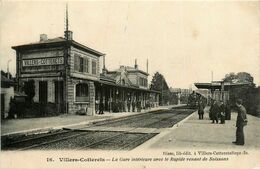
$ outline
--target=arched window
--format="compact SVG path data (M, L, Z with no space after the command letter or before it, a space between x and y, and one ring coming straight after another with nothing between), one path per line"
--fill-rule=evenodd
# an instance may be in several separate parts
M78 83L76 86L76 102L85 102L89 101L89 89L88 84L84 83Z

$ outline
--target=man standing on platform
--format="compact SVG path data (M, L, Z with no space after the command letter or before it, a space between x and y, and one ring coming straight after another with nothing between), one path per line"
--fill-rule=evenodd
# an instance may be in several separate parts
M242 105L242 101L243 100L239 99L236 101L236 105L238 109L238 112L236 124L237 129L236 130L236 141L234 142L233 143L237 145L243 145L245 144L244 137L244 133L243 129L246 124L247 126L247 121L246 110L244 106Z
M218 117L220 112L220 108L217 102L218 101L214 101L214 103L211 108L210 110L211 112L210 111L212 118L212 122L213 124L216 120L217 125L218 123Z
M220 116L221 124L225 124L225 106L222 100L220 102Z
M127 101L127 104L128 112L130 112L131 104L131 102L130 97Z
M227 120L231 120L231 109L230 104L228 99L225 107L225 119Z
M198 102L198 109L199 119L202 120L203 119L204 111L204 106L202 101L201 98Z
M104 109L104 106L103 99L100 100L99 110L99 114L104 114L104 111L103 113Z

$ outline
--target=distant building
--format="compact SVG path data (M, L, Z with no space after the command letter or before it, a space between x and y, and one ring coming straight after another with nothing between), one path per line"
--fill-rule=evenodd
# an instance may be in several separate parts
M188 89L174 88L170 88L170 90L173 94L177 95L178 101L177 99L177 104L186 104L188 102L188 98L191 93L192 93L192 89Z
M188 89L174 88L170 88L170 91L174 93L181 93L181 95L188 95L192 93L192 89Z

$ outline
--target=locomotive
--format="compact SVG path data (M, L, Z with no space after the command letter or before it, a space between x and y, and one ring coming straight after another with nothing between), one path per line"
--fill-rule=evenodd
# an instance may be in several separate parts
M201 94L197 93L194 91L189 95L188 100L188 104L187 104L189 108L197 108L199 100L202 100L203 103L206 103L207 101L207 99L203 96Z

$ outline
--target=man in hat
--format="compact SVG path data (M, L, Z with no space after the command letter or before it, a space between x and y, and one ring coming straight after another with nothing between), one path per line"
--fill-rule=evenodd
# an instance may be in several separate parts
M202 100L199 100L198 103L198 109L199 119L203 120L201 119L203 119L204 111L204 106Z
M218 117L220 112L220 108L217 101L215 99L214 102L210 110L211 112L210 111L212 119L212 124L213 122L214 124L215 120L218 125Z
M247 121L246 110L244 106L242 105L242 101L243 100L239 99L236 101L236 105L238 109L238 112L236 124L237 129L236 130L236 141L232 143L238 145L243 145L245 144L244 137L244 133L243 129L246 124L247 126Z

